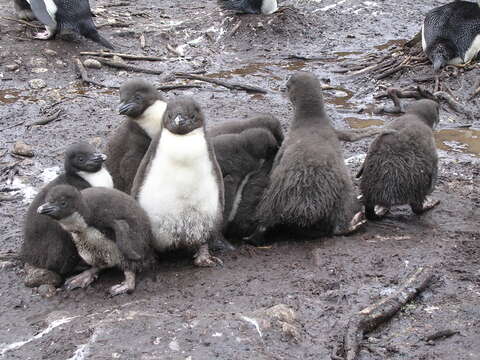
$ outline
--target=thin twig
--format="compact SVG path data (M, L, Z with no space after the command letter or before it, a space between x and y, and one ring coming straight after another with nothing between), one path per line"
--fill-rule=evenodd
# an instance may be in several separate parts
M75 63L76 67L80 74L83 83L87 84L91 84L99 87L114 88L116 87L114 87L108 86L90 79L88 75L87 71L81 61L77 58L75 58Z
M58 111L49 116L45 119L41 120L35 122L28 126L41 125L45 125L53 121L58 120L58 119L60 115L63 111L63 109L59 109Z
M173 84L171 85L160 85L156 87L158 90L165 91L173 90L178 89L198 88L202 88L202 86L197 84Z
M124 64L119 62L109 60L98 57L97 56L96 60L103 64L111 67L120 69L128 71L143 73L150 74L159 75L163 74L163 71L157 70L148 69L128 64Z
M0 129L0 132L2 132L9 129L22 125L26 122L25 121L21 121L17 123L4 128Z
M45 27L44 26L36 25L24 20L11 18L7 17L0 17L2 19L19 23L27 26L33 28L37 29L41 29Z
M242 90L247 92L251 92L260 93L266 94L268 91L264 89L255 86L232 83L226 82L222 80L210 78L205 76L183 73L175 73L175 76L179 78L194 80L202 81L210 83L227 88L231 90Z
M138 55L126 54L122 53L110 52L103 52L105 51L97 52L92 52L86 51L88 52L80 52L80 55L87 56L91 56L110 57L117 56L124 59L133 60L159 61L165 61L168 59L161 57L154 56Z

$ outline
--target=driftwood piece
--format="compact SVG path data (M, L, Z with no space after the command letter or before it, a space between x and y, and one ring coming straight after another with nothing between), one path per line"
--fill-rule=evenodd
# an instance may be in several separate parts
M143 73L156 75L160 75L163 74L163 71L144 68L128 64L121 63L116 61L109 60L99 57L95 57L95 59L104 65L128 71Z
M227 88L231 90L242 90L248 92L261 93L266 94L268 91L264 89L254 86L235 83L231 83L221 80L198 75L183 73L175 73L175 77L185 79L196 80L210 83Z
M363 129L335 129L335 132L339 140L344 141L351 142L355 142L362 139L373 136L377 135L382 132L383 127L371 127Z
M83 83L87 84L91 84L100 87L110 87L103 84L90 79L88 75L87 71L81 61L77 58L75 58L75 65L80 74Z
M374 304L365 308L352 316L348 323L345 333L343 347L346 360L356 360L364 334L372 331L395 315L403 306L414 298L426 288L431 282L434 273L430 267L420 267L411 274L396 292Z
M117 56L123 59L134 60L157 61L166 61L167 59L163 57L152 56L140 55L127 54L123 53L111 52L107 52L103 51L97 52L85 51L87 52L80 52L80 55L85 56L111 57ZM143 37L143 38L145 42L145 38Z

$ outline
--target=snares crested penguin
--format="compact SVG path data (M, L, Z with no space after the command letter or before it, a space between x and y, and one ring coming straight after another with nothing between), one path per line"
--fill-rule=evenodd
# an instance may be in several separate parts
M223 220L224 194L223 179L209 137L205 130L205 118L199 105L191 97L179 97L167 104L162 128L151 144L137 172L132 189L132 194L148 214L155 238L154 247L159 251L178 248L190 248L196 250L194 264L198 266L210 266L222 261L211 255L209 249L209 243L214 242L214 238L222 237L221 232Z
M93 186L113 187L112 179L103 166L106 156L98 152L91 144L81 142L70 146L66 149L64 164L64 172L44 187L36 196L30 205L24 220L23 231L24 236L21 251L21 257L24 262L39 268L50 270L62 276L70 275L80 260L70 235L65 231L54 221L47 217L37 214L37 209L44 201L49 190L56 185L68 184L80 190Z
M68 279L65 283L65 287L70 290L80 287L85 288L95 280L101 270L114 267L120 268L124 273L126 280L122 283L111 287L109 291L112 296L132 292L135 288L135 273L154 263L153 251L150 247L153 237L148 217L143 210L133 198L126 194L114 189L98 187L85 189L81 191L69 185L57 185L48 191L45 203L38 207L37 212L56 220L61 227L70 234L80 256L91 267L78 275Z
M108 48L113 49L113 45L107 40L99 34L93 21L89 0L26 0L36 18L45 25L46 29L44 32L36 34L34 37L38 39L45 40L53 38L64 29L76 32L87 38Z
M357 212L358 205L349 173L345 165L339 141L325 111L320 82L312 73L296 72L287 82L288 94L296 112L287 135L276 156L270 176L270 182L257 209L258 226L255 232L245 240L255 245L263 244L264 234L271 229L280 229L303 236L312 237L346 234L353 232L364 223L361 212Z
M427 56L433 64L434 70L436 73L443 67L448 64L458 64L467 63L476 58L480 49L480 0L476 3L465 1L454 1L454 2L441 6L435 8L428 12L425 18L422 28L422 47Z
M217 0L221 7L227 10L233 10L241 13L271 15L278 10L277 0Z
M389 123L384 131L372 142L364 162L357 176L361 178L360 187L363 197L366 217L372 220L379 219L394 205L409 204L416 215L422 213L437 205L439 201L426 200L427 196L434 190L438 169L438 160L434 137L432 130L439 120L439 104L432 100L424 99L416 101L408 106L404 115Z
M163 116L167 105L165 100L153 86L144 80L136 79L124 83L120 88L120 100L119 113L128 117L112 134L109 138L106 148L107 159L105 164L113 179L115 188L126 193L130 193L135 175L143 157L147 151L151 141L159 132L161 128Z

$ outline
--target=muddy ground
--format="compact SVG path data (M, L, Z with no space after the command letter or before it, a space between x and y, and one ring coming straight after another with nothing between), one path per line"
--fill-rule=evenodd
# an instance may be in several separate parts
M105 273L90 289L67 292L60 290L53 296L22 286L23 266L3 261L0 275L0 359L328 359L342 336L346 322L352 313L391 293L412 270L425 265L433 266L437 275L426 291L386 324L365 337L359 359L480 359L480 270L479 193L480 122L477 110L478 100L468 100L480 71L476 68L445 78L445 85L472 114L471 118L443 106L437 139L441 159L439 181L434 196L443 202L436 210L422 216L413 216L407 208L396 208L383 222L371 223L357 235L305 242L296 238L251 252L241 249L222 256L224 268L195 269L188 258L173 258L162 261L156 282L142 277L134 294L109 299L105 291L122 277L116 272ZM293 112L281 91L288 76L297 69L312 71L335 89L324 91L330 116L336 127L363 127L387 122L390 117L371 113L372 106L387 102L373 98L389 86L415 85L414 78L431 74L430 64L409 68L379 82L369 72L358 76L335 73L343 64L365 62L367 54L383 55L419 30L422 18L429 9L447 1L357 1L351 0L279 1L292 7L270 17L238 16L219 11L214 1L123 1L101 0L92 3L97 24L113 24L101 27L101 32L117 46L117 52L160 56L166 59L160 62L134 61L128 63L163 71L162 75L139 74L108 68L88 69L89 77L108 86L117 86L130 78L141 76L157 84L175 82L172 72L204 72L211 77L267 88L267 95L234 91L200 82L201 88L170 91L165 96L192 95L202 104L210 124L245 117L258 112L272 112L287 126ZM82 85L75 71L74 60L81 51L100 51L98 44L67 36L60 40L43 42L31 39L33 29L6 19L15 17L11 1L0 0L0 160L2 165L0 243L2 252L17 252L21 243L21 223L30 198L59 167L66 145L81 139L104 145L109 132L123 119L116 113L118 90ZM344 157L354 173L367 149L369 140L344 144ZM27 159L14 157L9 152L17 139L32 145L35 155ZM424 337L448 328L458 334L428 343ZM28 126L57 113L61 109L58 119L43 126ZM323 59L308 62L286 58L292 54ZM28 81L41 78L47 86L34 90ZM18 161L13 172L5 169ZM468 130L458 125L473 125ZM141 48L142 33L146 47Z

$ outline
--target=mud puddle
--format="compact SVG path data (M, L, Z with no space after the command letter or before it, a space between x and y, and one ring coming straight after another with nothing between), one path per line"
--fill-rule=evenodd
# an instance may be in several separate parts
M480 130L474 129L444 129L436 132L435 136L437 147L442 150L450 151L472 155L476 157L480 157Z

